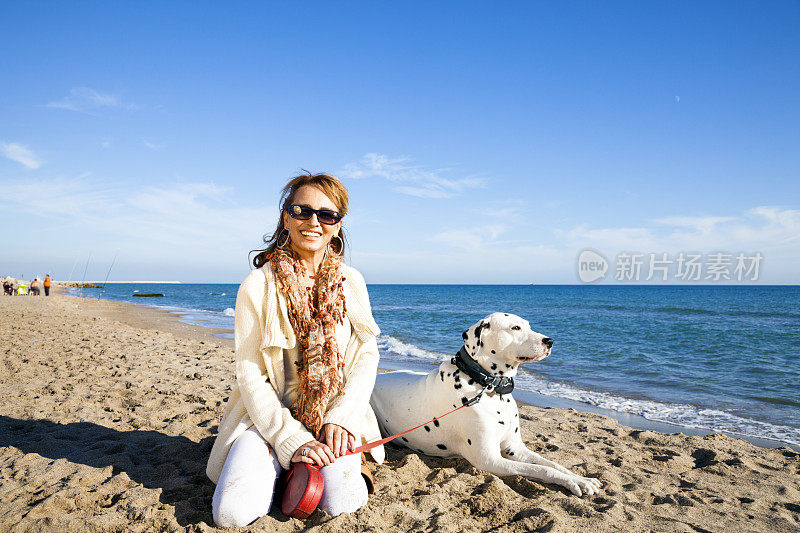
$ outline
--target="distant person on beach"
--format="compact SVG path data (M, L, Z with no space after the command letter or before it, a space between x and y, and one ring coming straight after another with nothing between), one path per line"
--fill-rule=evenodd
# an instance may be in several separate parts
M50 274L47 274L43 283L44 288L45 292L45 296L49 296L50 289L51 285L51 279L49 275Z
M35 278L31 281L29 289L29 294L39 296L40 294L40 290L38 286L38 278Z
M276 230L264 242L268 245L252 259L255 267L239 287L235 312L235 345L236 377L207 466L208 477L217 484L212 501L213 518L218 526L244 526L269 512L279 474L297 461L319 465L325 482L320 507L332 516L355 511L365 505L373 482L362 454L346 455L347 450L381 437L377 421L369 403L379 359L375 336L380 332L371 313L366 285L359 271L344 264L345 240L341 222L348 209L348 193L339 180L330 174L305 174L292 178L283 189L280 202L281 214ZM367 452L379 464L385 459L382 445Z

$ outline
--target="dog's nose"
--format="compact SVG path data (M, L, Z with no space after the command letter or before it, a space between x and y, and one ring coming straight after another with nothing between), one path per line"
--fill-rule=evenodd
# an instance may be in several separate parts
M542 343L546 345L549 348L551 348L554 342L552 338L550 338L546 337L542 339Z

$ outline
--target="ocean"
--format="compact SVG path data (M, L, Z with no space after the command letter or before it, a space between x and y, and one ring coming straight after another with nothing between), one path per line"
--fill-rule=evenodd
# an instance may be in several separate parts
M516 381L517 389L607 410L639 416L654 421L800 445L800 286L616 286L556 285L368 285L373 314L383 333L377 338L382 368L428 370L451 357L461 346L461 332L485 316L496 311L516 314L528 320L533 329L556 340L550 358L522 366ZM104 289L83 289L83 296L151 305L178 313L184 322L209 327L232 328L237 284L107 284ZM164 298L134 298L134 292L163 292Z

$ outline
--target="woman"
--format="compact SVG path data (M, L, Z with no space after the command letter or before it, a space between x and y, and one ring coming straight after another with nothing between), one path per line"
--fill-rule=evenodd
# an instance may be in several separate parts
M372 316L365 282L359 272L341 262L346 247L341 222L348 209L348 193L342 184L330 174L306 174L291 179L282 191L280 220L265 249L253 258L255 269L245 278L238 291L235 314L236 380L229 397L207 467L208 477L217 484L212 503L214 521L221 526L243 526L269 512L278 475L297 461L318 464L326 483L319 507L333 515L354 511L366 504L368 491L359 455L345 455L346 450L381 437L369 400L377 372L378 354L375 336L380 332ZM382 446L368 452L377 463L384 461Z

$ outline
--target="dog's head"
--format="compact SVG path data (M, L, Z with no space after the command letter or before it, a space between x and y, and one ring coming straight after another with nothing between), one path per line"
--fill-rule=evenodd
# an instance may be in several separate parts
M515 376L518 364L542 360L550 354L553 343L552 339L532 330L528 322L520 317L512 314L496 312L491 314L472 326L462 334L466 351L489 372Z

